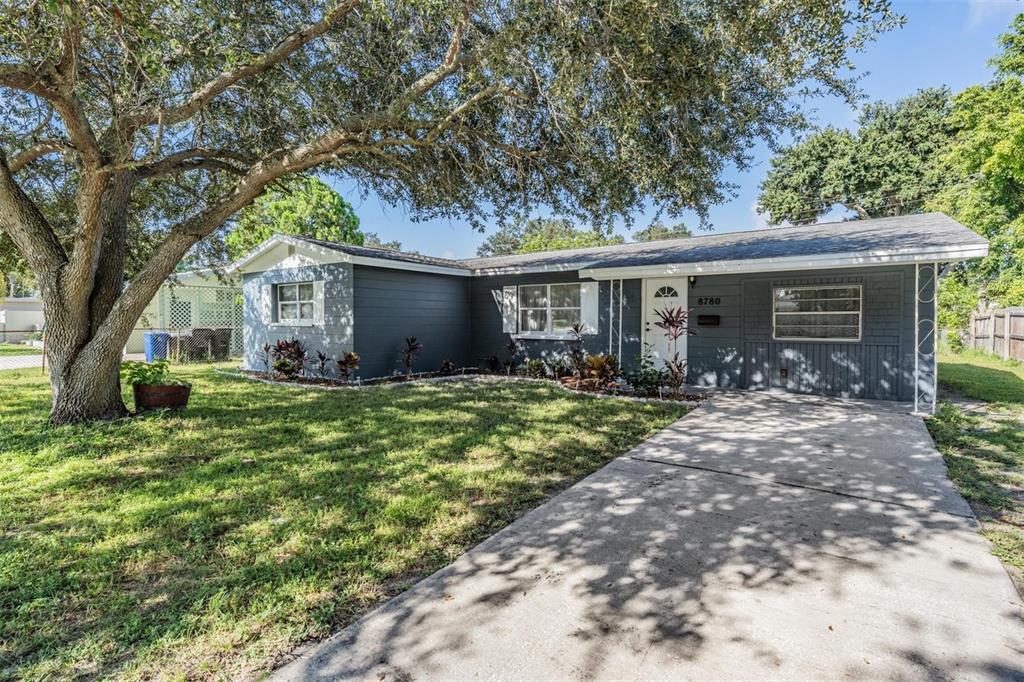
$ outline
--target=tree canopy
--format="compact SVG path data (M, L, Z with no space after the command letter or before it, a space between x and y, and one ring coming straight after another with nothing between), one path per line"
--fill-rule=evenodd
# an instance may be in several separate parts
M491 256L529 253L562 249L581 248L623 243L623 237L611 233L610 229L598 227L592 228L576 228L570 220L550 218L535 218L507 224L501 227L487 238L477 251L478 256Z
M758 211L768 214L770 223L806 224L814 222L837 206L845 208L859 218L872 218L920 212L925 203L950 177L933 171L933 159L947 147L953 134L950 94L946 89L924 89L892 104L877 102L864 107L859 115L857 130L849 131L830 127L810 135L805 139L784 149L772 159L770 169L760 188Z
M637 231L632 234L633 239L638 242L659 240L684 238L692 236L692 233L685 224L679 223L669 226L660 221L654 221L646 228Z
M267 2L140 0L115 4L90 0L56 0L0 5L0 226L38 279L47 318L55 423L125 414L116 376L120 350L144 307L184 256L206 248L233 216L286 176L312 171L353 180L388 203L405 205L416 217L459 217L479 226L545 204L556 214L595 223L626 216L649 201L672 215L688 208L702 216L729 191L720 174L727 165L747 166L752 144L802 126L799 95L833 93L850 99L855 91L848 55L877 32L898 25L886 0L835 3L816 0L698 0L686 3L664 0L463 3L410 1L318 0Z
M928 202L928 209L942 211L989 239L990 255L981 261L962 264L944 282L939 303L950 312L943 319L947 327L965 329L971 308L981 299L1000 306L1024 306L1024 148L1024 13L1016 17L1009 32L1001 38L1003 52L992 61L997 70L992 82L967 88L954 98L950 121L955 133L950 144L937 160L937 173L951 176L952 180Z
M319 179L304 177L288 183L285 187L270 191L257 198L255 202L240 212L237 222L225 239L228 256L233 260L239 258L276 233L308 237L335 242L363 245L365 236L359 229L359 220L350 204L328 185Z

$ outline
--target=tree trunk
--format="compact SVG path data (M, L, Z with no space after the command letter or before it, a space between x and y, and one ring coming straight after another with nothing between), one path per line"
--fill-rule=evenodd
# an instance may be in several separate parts
M67 310L60 298L47 305L48 339L47 347L53 401L50 422L54 425L119 418L127 415L128 411L122 399L119 373L121 358L119 348L105 353L88 346L102 326L123 288L127 225L127 206L135 179L134 174L122 172L112 175L105 187L101 210L104 235L87 308L83 310ZM59 295L67 293L58 287ZM44 290L44 304L48 295Z
M126 416L128 412L121 395L118 362L111 368L84 359L65 366L60 374L51 370L51 384L53 392L53 401L50 419L51 426L97 420L108 420Z

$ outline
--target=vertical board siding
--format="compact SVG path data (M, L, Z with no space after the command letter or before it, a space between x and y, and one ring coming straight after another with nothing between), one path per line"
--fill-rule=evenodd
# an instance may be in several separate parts
M354 314L355 320L354 349L360 356L359 376L365 378L387 376L404 369L399 356L405 345L405 338L413 336L424 346L413 369L420 371L436 371L444 360L450 360L460 367L469 364L471 325L469 310L469 278L359 265L354 265Z
M689 293L694 318L701 314L719 314L722 323L718 327L694 326L697 334L689 339L690 381L699 385L761 389L776 388L797 392L854 397L907 400L913 397L914 319L914 266L898 266L890 268L850 269L804 273L698 276ZM862 336L860 342L775 341L772 328L773 288L780 286L811 286L832 284L858 284L862 286ZM922 307L922 315L931 315ZM701 300L713 302L702 305Z
M1010 308L980 309L971 314L967 344L974 348L1003 358L1024 361L1024 308L1013 307Z
M469 356L473 364L486 366L491 357L496 356L501 363L507 360L510 335L503 332L500 300L500 292L503 286L581 282L576 271L566 272L539 273L474 277L470 283L470 312L473 330ZM632 367L641 351L642 282L638 279L622 281L622 365ZM610 283L602 280L598 285L598 318L597 333L584 336L584 346L590 354L609 352L609 321L614 327L612 354L618 353L618 335L619 295L617 282L612 298ZM556 340L523 339L519 342L526 358L546 358L563 355L565 351L565 342ZM610 299L613 305L609 311Z

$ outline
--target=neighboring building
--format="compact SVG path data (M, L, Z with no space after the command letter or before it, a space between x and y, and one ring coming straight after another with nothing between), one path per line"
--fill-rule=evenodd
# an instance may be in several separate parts
M43 303L39 297L0 297L0 343L20 343L28 339L38 336L44 325Z
M582 249L460 260L450 260L279 235L268 240L232 268L243 275L245 366L261 370L263 344L294 337L335 357L348 350L359 352L361 377L391 375L398 367L403 338L415 335L425 347L417 367L434 370L445 358L461 365L483 365L493 357L507 360L509 338L518 338L530 358L562 353L570 325L583 324L587 351L615 353L626 367L634 365L646 344L662 359L673 350L656 323L656 310L678 306L689 309L696 335L680 340L678 350L689 361L689 382L701 386L781 389L798 392L933 403L935 394L935 282L942 263L984 256L988 248L986 240L943 214L933 214L822 224Z
M187 340L192 337L196 329L213 330L230 337L231 355L240 355L242 348L242 292L235 276L219 277L211 268L177 273L168 278L144 310L126 345L127 353L142 353L144 345L144 335L146 331L162 331L177 339Z

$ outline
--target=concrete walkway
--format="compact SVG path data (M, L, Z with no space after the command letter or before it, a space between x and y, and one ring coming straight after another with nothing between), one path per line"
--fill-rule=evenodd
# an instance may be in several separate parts
M407 680L501 679L566 680L883 678L888 679L1024 679L1024 608L1001 564L992 556L965 501L954 491L921 420L887 405L759 394L729 394L694 412L503 530L448 566L275 673L279 680L338 679Z

